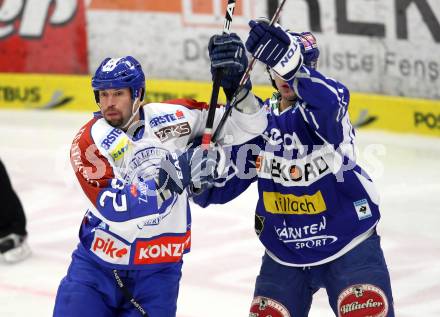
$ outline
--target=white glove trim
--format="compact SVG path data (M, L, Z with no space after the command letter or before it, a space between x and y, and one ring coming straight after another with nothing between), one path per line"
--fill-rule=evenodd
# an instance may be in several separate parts
M288 78L284 76L298 68L302 65L303 60L300 47L296 43L294 37L287 33L286 33L289 37L291 42L289 47L287 51L281 59L272 69L281 77L286 81L291 80L294 76L296 72L292 73L294 74Z

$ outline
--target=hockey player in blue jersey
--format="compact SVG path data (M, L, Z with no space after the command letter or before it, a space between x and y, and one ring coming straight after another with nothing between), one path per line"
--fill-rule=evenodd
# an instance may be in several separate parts
M245 46L251 54L267 66L277 92L264 103L268 112L268 126L264 134L247 144L248 151L239 151L244 147L234 147L231 156L232 162L226 179L218 179L212 188L193 198L201 207L214 203L225 203L233 199L246 189L253 181L257 181L259 195L255 216L255 230L266 250L262 260L261 270L256 280L254 295L250 310L250 317L307 317L311 306L313 294L325 287L330 305L336 316L343 317L373 316L378 317L394 317L393 300L389 274L384 258L376 228L379 218L379 198L372 181L356 162L354 148L354 131L348 115L349 91L343 84L320 73L316 68L319 52L315 37L310 33L294 33L285 31L279 26L270 26L262 20L249 22L251 29ZM213 64L220 56L215 50L210 51Z

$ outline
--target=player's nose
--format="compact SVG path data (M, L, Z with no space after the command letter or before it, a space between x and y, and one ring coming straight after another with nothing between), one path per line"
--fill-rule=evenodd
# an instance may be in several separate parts
M115 96L113 96L110 94L106 99L106 107L108 108L112 108L116 107L116 100Z

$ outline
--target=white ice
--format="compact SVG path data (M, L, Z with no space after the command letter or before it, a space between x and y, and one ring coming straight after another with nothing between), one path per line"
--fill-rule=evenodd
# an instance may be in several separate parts
M91 114L56 111L11 111L1 110L0 115L0 156L7 168L15 188L23 203L28 219L29 242L33 252L32 258L13 265L0 264L0 316L51 316L58 283L65 274L70 261L70 256L78 241L77 232L87 204L85 197L75 179L69 163L69 147L76 132L90 118ZM358 134L359 158L374 177L381 195L382 219L378 228L391 274L397 317L440 317L440 163L440 139L426 137L359 130ZM211 207L207 209L193 208L192 251L186 256L178 306L178 317L194 317L247 316L263 250L253 230L253 211L257 197L256 188L252 187L240 197L227 205ZM325 291L320 290L315 296L310 317L334 316L328 305Z

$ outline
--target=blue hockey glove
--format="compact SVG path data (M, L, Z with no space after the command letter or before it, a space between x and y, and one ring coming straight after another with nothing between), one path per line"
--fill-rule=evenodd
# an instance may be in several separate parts
M174 152L169 155L167 159L163 159L161 162L158 175L158 185L161 190L169 190L174 193L181 194L186 188L190 187L191 191L198 192L210 186L219 174L220 169L219 164L221 156L220 148L212 148L205 150L199 146L194 148L190 148L186 151L182 153Z
M300 46L302 55L303 55L304 65L309 67L315 69L317 68L317 64L320 53L315 36L310 32L303 32L299 33L290 33L295 36L296 36L297 44Z
M237 89L240 81L248 65L248 60L246 54L245 48L243 43L237 34L233 33L229 34L215 35L210 38L208 49L211 62L211 73L213 78L216 71L224 71L221 84L223 88L227 99L230 100ZM250 78L246 83L245 88L249 91L252 87Z
M303 62L303 58L295 36L285 31L279 26L270 26L263 21L259 22L252 20L248 23L251 28L246 44L247 50L257 59L271 68L282 78L286 81L293 79L293 78Z

